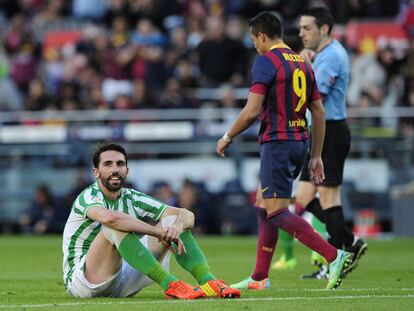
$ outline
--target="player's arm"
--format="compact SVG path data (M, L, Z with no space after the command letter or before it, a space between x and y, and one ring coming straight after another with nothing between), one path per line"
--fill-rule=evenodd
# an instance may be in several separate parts
M325 134L325 110L321 100L313 101L309 108L311 112L312 118L312 142L311 157L309 165L309 169L311 180L315 185L320 184L325 178L324 174L323 163L321 157Z
M312 64L315 58L316 54L314 51L305 48L299 53L302 57L307 63Z
M175 221L171 224L167 224L164 228L164 239L168 241L173 241L179 239L179 235L181 234L183 230L189 229L194 227L195 216L192 212L188 210L183 208L179 208L168 206L165 210L161 216L160 221L169 216L176 216Z
M217 143L216 151L220 156L224 157L224 150L229 146L232 141L232 139L252 125L260 114L261 109L265 96L257 93L249 92L247 103L238 116L232 125L226 133Z
M322 103L324 102L324 99L326 95L324 93L320 93L320 95Z
M227 135L233 138L245 130L253 124L257 119L260 113L263 102L265 97L264 95L251 92L249 92L248 99L246 104L233 124L227 132Z
M150 235L162 239L163 237L163 231L159 228L148 224L127 214L121 212L111 211L107 209L100 206L93 206L88 209L86 213L87 217L91 219L100 223L105 226L119 231L130 232L135 232L141 234Z

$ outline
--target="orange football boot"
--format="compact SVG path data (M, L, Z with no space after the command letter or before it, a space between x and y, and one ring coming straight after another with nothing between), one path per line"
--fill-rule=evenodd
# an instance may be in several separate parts
M204 293L207 298L213 297L230 298L239 298L240 296L240 290L235 288L230 287L222 280L211 280L200 286L201 289Z
M197 287L194 287L180 280L179 281L171 282L170 281L168 289L165 291L165 295L167 299L185 299L189 300L201 298L205 297L204 292Z

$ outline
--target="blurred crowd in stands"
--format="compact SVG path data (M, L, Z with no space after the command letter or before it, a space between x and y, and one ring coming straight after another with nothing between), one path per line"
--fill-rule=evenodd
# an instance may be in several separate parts
M4 0L0 2L0 95L0 110L63 110L96 109L180 108L197 107L203 104L187 90L199 87L217 88L224 85L235 87L248 87L250 64L255 55L249 35L247 23L249 18L262 10L274 10L280 13L286 25L295 25L300 10L307 5L326 5L331 7L339 24L344 24L355 18L364 19L368 18L394 20L403 24L408 33L412 33L413 15L412 1L361 0L182 0ZM387 87L407 88L408 92L400 103L413 106L414 89L410 78L414 76L413 45L406 54L396 56L392 49L385 45L375 54L360 56L354 53L353 79L349 96L350 105L378 105L387 97ZM224 103L216 102L217 106L239 106L244 103L233 99Z

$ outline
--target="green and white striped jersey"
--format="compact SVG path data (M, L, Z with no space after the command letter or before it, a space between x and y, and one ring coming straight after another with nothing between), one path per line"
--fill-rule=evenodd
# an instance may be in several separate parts
M100 206L113 211L123 212L131 216L144 221L150 221L148 220L158 221L163 212L167 207L167 205L145 194L132 189L122 188L120 197L115 200L108 200L100 189L97 182L95 182L81 193L76 199L72 206L72 209L65 226L63 236L63 243L62 247L63 253L63 264L64 280L65 286L70 282L75 266L80 263L82 259L87 253L92 242L100 230L101 224L87 217L87 212L90 207L95 206Z

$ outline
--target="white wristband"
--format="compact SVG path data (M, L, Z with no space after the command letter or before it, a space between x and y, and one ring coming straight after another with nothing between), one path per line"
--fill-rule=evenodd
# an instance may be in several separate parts
M228 137L227 131L222 137L223 140L227 142L231 142L230 143L234 140L229 136Z

